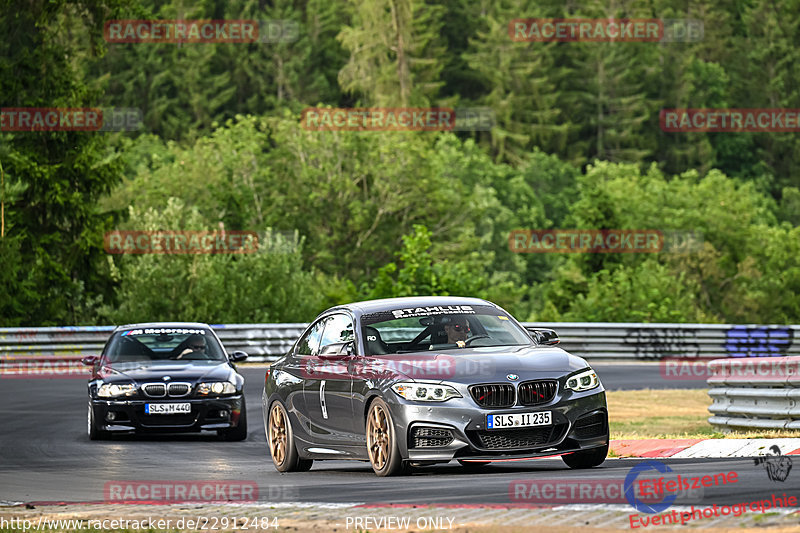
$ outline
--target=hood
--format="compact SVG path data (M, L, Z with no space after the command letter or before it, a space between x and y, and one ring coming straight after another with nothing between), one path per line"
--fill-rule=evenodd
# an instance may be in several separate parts
M469 385L478 383L509 382L508 374L516 374L519 378L515 382L521 382L534 379L559 378L590 366L585 360L556 347L539 347L527 345L520 346L479 347L439 351L365 357L363 368L356 370L366 377L374 379L378 377L397 380L432 381L444 381Z
M202 379L211 380L232 380L232 375L236 372L224 361L198 361L186 362L164 361L154 361L146 363L137 362L123 363L112 363L103 369L111 368L111 373L105 372L100 376L104 382L131 381L141 384L150 381L162 381L163 376L169 376L171 382L183 381L188 382L195 382Z

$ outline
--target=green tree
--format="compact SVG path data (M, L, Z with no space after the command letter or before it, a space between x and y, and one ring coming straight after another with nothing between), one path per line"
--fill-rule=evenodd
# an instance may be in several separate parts
M260 238L257 252L242 254L174 254L124 255L108 260L119 283L116 296L119 304L103 308L103 318L114 323L146 321L196 321L218 323L300 322L311 320L321 309L322 297L314 285L314 274L304 267L297 234L290 239L267 228ZM209 227L197 209L187 208L179 199L171 198L163 210L149 209L142 211L132 208L126 226L143 231L208 231Z
M485 285L487 280L463 263L455 263L448 261L435 261L430 253L432 233L424 226L414 224L413 233L403 236L403 247L395 254L403 266L399 267L395 262L390 262L379 270L373 286L365 293L368 299L380 298L425 295L476 295Z
M436 94L442 84L438 77L443 65L439 58L445 54L440 37L443 8L420 0L349 0L353 15L353 24L343 28L337 38L351 55L339 74L339 83L345 91L357 94L367 105L376 106L398 105L403 107L411 105L426 105Z
M558 93L555 89L560 73L556 67L553 52L555 43L529 43L512 41L508 33L509 22L513 19L523 17L525 13L519 2L506 0L490 4L474 37L470 39L469 51L463 54L463 58L472 70L479 74L487 91L473 102L478 105L491 107L496 116L497 124L488 135L491 149L498 160L521 164L525 154L535 145L547 151L563 151L571 124L566 121L558 104Z
M0 263L10 268L0 298L4 303L0 324L43 325L90 323L95 319L92 309L98 298L110 295L110 287L102 259L101 236L108 220L95 209L95 204L119 179L119 164L103 133L61 131L43 132L0 132L1 162L7 184L19 184L17 191L5 204L6 231L0 251ZM5 37L0 44L0 89L5 107L59 107L66 108L99 107L101 94L86 81L77 65L91 61L104 52L102 30L105 17L120 17L128 3L120 1L96 2L81 1L63 2L5 0L0 11L0 28Z

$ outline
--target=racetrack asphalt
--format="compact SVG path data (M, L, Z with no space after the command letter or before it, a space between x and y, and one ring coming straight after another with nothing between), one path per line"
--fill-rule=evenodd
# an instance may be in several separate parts
M260 401L265 367L248 365L242 369L246 379L245 391L249 415L249 435L245 442L222 442L213 434L166 436L116 436L110 441L90 441L86 434L86 380L75 378L47 379L0 379L0 501L29 502L72 502L103 501L105 483L129 480L228 480L251 481L258 485L258 501L391 503L500 504L526 502L513 496L513 484L521 480L558 479L564 481L623 481L632 467L642 461L638 459L608 459L601 467L589 470L569 470L559 458L493 464L474 474L454 463L417 469L409 478L377 478L368 463L341 461L316 462L309 473L279 474L271 463L264 434ZM783 482L770 481L764 469L750 458L661 460L678 474L695 477L734 470L738 475L738 483L704 489L700 504L732 504L780 493L800 494L800 471L794 472ZM659 378L657 364L597 364L598 372L607 388L640 388L654 385Z

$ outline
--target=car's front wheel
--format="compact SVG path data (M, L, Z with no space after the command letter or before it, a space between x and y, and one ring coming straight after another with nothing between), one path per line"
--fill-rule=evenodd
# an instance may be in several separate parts
M371 404L367 415L366 426L366 435L368 455L373 469L378 476L383 477L395 475L403 471L403 464L396 437L392 418L387 404L381 398L376 398Z
M90 402L88 406L87 419L87 430L90 440L105 440L109 439L111 435L109 431L99 429L95 420L94 415L94 411Z
M295 444L287 411L280 401L275 401L270 408L265 430L272 460L277 470L281 472L308 471L313 463L313 459L304 459L300 457Z
M575 452L573 453L561 456L562 459L567 466L573 469L583 469L595 467L603 463L607 456L609 448L608 443L605 446L588 450Z

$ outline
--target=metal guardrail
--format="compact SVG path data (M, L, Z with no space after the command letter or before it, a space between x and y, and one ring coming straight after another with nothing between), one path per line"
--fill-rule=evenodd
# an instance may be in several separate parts
M17 328L0 328L0 359L15 360L34 358L43 356L64 357L75 360L87 355L96 355L100 353L115 326L74 326L69 327ZM247 352L251 356L250 360L256 362L274 360L289 350L306 325L301 323L289 323L285 324L252 324L212 325L228 352L239 350Z
M554 329L560 335L562 348L574 354L589 359L609 358L639 360L655 360L667 358L704 358L772 356L800 356L800 344L793 343L795 336L800 336L800 326L760 325L660 324L628 323L541 323L524 323L527 328L539 327ZM22 359L35 356L78 357L100 353L114 326L74 326L69 327L17 328L0 328L0 359ZM242 350L250 354L250 361L273 361L288 351L307 324L300 323L281 324L238 324L213 326L228 351Z
M710 376L707 381L710 388L708 392L713 401L708 411L714 414L707 420L713 425L721 428L800 429L800 356L751 359L723 359L709 362Z

